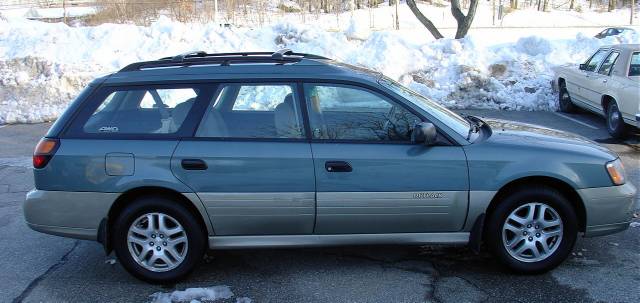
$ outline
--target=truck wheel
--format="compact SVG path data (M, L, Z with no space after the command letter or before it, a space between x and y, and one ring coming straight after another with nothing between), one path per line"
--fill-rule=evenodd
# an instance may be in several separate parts
M560 111L568 113L574 112L575 110L575 105L572 103L570 95L568 91L564 82L560 82L559 85L559 103Z
M493 212L489 215L486 232L486 237L489 247L502 263L516 272L528 274L543 273L556 267L568 257L574 245L578 231L577 217L573 208L567 199L555 189L543 186L528 186L519 188L500 202Z
M623 138L626 134L626 126L624 122L623 118L615 101L610 101L607 107L606 114L606 119L607 129L611 136L615 138Z
M126 270L134 276L142 280L153 283L169 283L181 279L194 269L201 260L206 249L206 234L199 225L197 219L184 207L177 202L158 196L137 198L120 213L114 222L113 229L113 240L115 252L120 262Z

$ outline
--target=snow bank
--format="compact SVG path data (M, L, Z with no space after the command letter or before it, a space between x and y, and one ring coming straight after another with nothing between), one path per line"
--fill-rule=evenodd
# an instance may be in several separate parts
M213 287L203 288L188 288L182 291L174 291L170 293L157 292L150 296L152 303L194 303L203 301L208 302L215 301L221 299L228 299L233 297L234 295L228 286L214 286ZM247 302L244 297L242 302Z
M371 31L363 28L353 19L347 31L330 32L313 26L283 22L259 28L224 28L211 24L185 24L162 18L148 27L108 24L92 27L71 28L63 24L53 24L17 19L0 20L0 124L48 121L56 118L75 95L94 77L118 69L131 62L158 58L196 49L211 52L250 51L271 51L285 46L299 52L314 53L380 71L450 108L487 108L511 110L556 110L557 103L549 85L552 75L551 67L562 64L583 62L601 44L640 42L639 35L632 33L619 38L597 39L580 34L570 39L552 39L553 35L501 37L500 44L493 43L496 33L479 32L461 40L445 39L432 41L424 29L397 31Z

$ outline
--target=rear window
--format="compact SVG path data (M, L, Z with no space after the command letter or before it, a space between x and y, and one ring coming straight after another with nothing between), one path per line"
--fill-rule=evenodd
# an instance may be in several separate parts
M96 109L90 115L82 127L82 132L92 134L108 133L113 134L172 134L177 132L181 127L201 91L200 89L193 87L170 88L164 87L146 87L144 88L118 88L107 92L103 94Z

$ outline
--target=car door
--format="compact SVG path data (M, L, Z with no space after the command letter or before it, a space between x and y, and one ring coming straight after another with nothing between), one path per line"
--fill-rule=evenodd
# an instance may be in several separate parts
M315 216L315 177L310 145L305 136L296 86L290 83L220 83L206 110L194 137L182 139L175 151L172 160L172 168L176 176L194 190L204 203L216 236L235 235L257 235L312 234Z
M636 121L636 115L640 113L640 83L637 79L640 75L640 52L633 52L617 60L612 76L613 83L616 87L614 88L618 94L619 99L618 102L619 108L626 122L633 125Z
M575 100L583 103L587 108L597 112L601 111L602 82L604 77L597 72L602 63L606 59L610 52L610 49L599 49L585 64L581 65L581 75L577 78L578 90Z
M329 83L304 83L304 93L312 136L312 148L315 168L317 208L315 234L351 234L456 231L461 229L466 216L468 196L468 181L466 157L461 147L452 145L446 138L440 135L437 146L428 147L410 143L410 132L414 125L424 120L407 107L379 91L361 86Z

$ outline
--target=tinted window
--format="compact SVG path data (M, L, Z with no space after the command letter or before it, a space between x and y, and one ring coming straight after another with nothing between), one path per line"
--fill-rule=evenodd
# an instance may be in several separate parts
M636 52L632 54L631 59L628 76L640 76L640 52Z
M130 89L117 89L108 93L88 119L82 128L85 133L143 134L171 134L177 132L182 125L198 94L198 90L193 88L132 88Z
M422 120L401 106L376 93L358 87L339 85L305 84L305 92L313 138L318 139L372 141L400 141L405 142L410 141L411 129Z
M612 69L620 53L616 52L612 52L604 61L598 71L598 73L605 75L610 75Z
M586 69L584 70L591 71L595 71L598 66L603 60L606 56L608 52L608 50L600 50L596 52L586 64Z
M297 96L293 84L222 84L219 88L214 99L208 107L196 133L197 137L236 138L304 138L303 124Z

